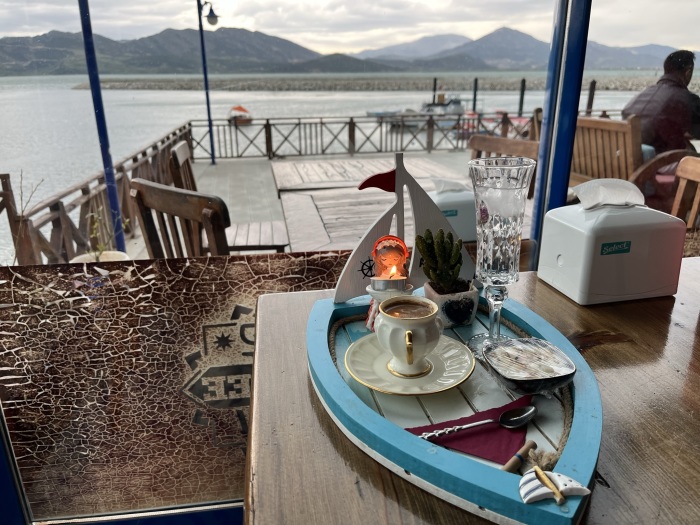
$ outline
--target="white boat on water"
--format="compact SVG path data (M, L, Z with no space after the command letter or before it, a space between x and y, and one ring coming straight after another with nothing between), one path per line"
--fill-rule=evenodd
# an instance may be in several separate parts
M440 92L434 99L434 101L423 103L419 110L410 109L367 112L367 116L374 117L383 122L389 122L392 127L418 128L427 121L427 117L432 116L437 126L443 128L450 128L454 127L467 110L467 100L462 99L459 95L446 95Z
M441 93L437 95L436 99L432 102L424 103L421 108L420 113L430 114L443 116L450 115L455 115L460 116L464 114L467 109L467 104L468 100L464 100L458 95L449 94L447 95Z

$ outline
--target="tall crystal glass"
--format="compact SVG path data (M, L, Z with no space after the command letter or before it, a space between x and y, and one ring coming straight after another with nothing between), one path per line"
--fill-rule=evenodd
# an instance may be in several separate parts
M473 336L467 343L477 357L482 357L484 347L509 338L500 335L501 308L508 295L507 285L517 282L518 276L522 231L527 194L536 163L533 159L518 157L492 157L470 160L469 165L469 172L475 194L477 243L476 278L486 286L485 294L489 307L489 333Z

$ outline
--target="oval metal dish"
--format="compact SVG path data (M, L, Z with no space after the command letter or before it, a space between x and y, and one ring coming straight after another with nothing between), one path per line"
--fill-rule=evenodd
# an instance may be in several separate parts
M538 338L522 338L520 339L511 339L495 346L488 347L484 352L484 357L489 366L495 373L496 378L512 391L522 395L539 393L558 389L571 382L576 371L576 366L560 349L548 341Z

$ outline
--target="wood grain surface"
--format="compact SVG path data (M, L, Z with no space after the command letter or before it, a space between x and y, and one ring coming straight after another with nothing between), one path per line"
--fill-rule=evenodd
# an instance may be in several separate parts
M603 439L598 466L599 475L584 522L600 524L699 523L700 507L696 489L700 484L700 341L700 258L683 259L680 287L676 296L582 307L538 279L535 272L522 273L518 284L509 287L511 296L542 316L579 347L598 378L604 411ZM434 497L389 472L354 446L339 430L319 402L309 379L306 358L305 328L310 308L317 299L332 296L330 291L266 295L259 299L246 489L246 521L251 524L373 523L392 524L482 523L486 521Z

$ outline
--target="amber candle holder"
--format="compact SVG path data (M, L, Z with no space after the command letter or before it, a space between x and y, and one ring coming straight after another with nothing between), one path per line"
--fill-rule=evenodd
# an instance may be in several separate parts
M400 295L411 295L413 287L408 282L406 263L408 256L408 250L404 242L396 236L388 235L382 237L376 241L372 254L375 276L370 278L371 282L367 289L372 299L367 320L367 326L371 331L378 311L378 306L383 300Z

